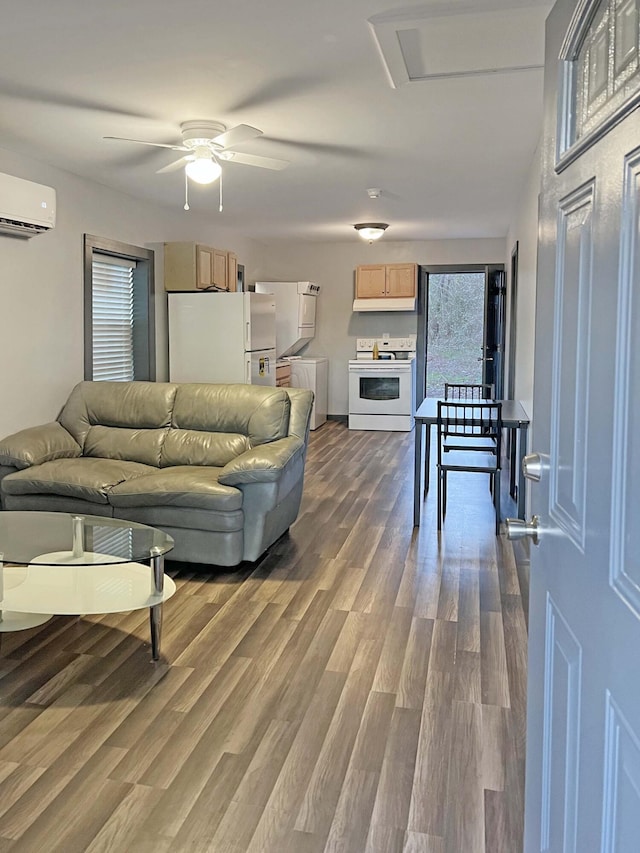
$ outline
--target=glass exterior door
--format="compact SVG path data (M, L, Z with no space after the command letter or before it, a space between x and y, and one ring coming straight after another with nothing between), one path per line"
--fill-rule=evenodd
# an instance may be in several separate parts
M428 302L426 369L426 397L444 397L444 382L459 383L483 383L483 361L485 306L485 272L448 272L428 275Z

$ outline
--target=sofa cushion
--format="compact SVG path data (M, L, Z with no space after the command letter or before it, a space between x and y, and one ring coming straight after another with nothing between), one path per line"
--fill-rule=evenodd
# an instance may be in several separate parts
M285 389L247 385L203 384L187 383L178 386L173 413L172 426L176 428L204 432L233 433L247 436L251 447L287 436L289 430L290 400Z
M137 478L154 471L152 467L129 461L83 457L79 458L54 460L16 472L5 477L2 482L3 492L10 495L43 494L53 494L65 497L78 498L94 503L108 504L108 494L114 486L127 480Z
M161 466L192 465L222 467L235 458L250 449L248 436L232 433L201 432L197 430L179 429L168 430L162 449Z
M83 455L89 457L126 460L137 462L150 466L159 467L161 458L162 447L165 440L168 429L138 429L97 425L93 425L89 429L85 439Z
M91 427L97 425L135 429L159 429L170 426L177 385L172 383L138 382L97 382L85 381L76 385L57 419L83 448L85 439Z
M115 507L133 507L170 506L229 511L241 509L243 499L242 492L235 487L222 485L218 481L219 468L210 467L174 466L123 482L112 489L109 495L109 502Z

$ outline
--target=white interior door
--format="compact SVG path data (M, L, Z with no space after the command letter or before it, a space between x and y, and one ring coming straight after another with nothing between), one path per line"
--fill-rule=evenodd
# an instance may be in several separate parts
M640 140L638 37L638 0L559 0L548 19L545 82L545 117L537 306L533 449L542 456L543 478L532 486L533 512L540 517L540 543L531 549L531 581L525 851L636 853L640 848L640 553L634 536L640 504Z

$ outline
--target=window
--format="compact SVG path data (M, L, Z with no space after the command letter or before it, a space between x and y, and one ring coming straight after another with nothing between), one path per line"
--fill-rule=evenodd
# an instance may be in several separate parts
M557 168L561 170L640 103L640 0L586 0L577 6L560 53L563 81L560 87L560 131L558 135Z
M85 325L85 378L96 380L155 380L155 329L153 305L153 252L140 248L85 235L84 259Z

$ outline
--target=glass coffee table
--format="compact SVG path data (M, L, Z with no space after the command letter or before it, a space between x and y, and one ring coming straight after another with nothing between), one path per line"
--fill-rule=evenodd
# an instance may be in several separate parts
M150 608L152 660L159 660L163 602L175 593L175 583L164 572L164 556L174 545L172 537L150 526L106 517L35 511L2 511L0 515L0 631L15 631L43 624L55 615L82 615L112 613Z

